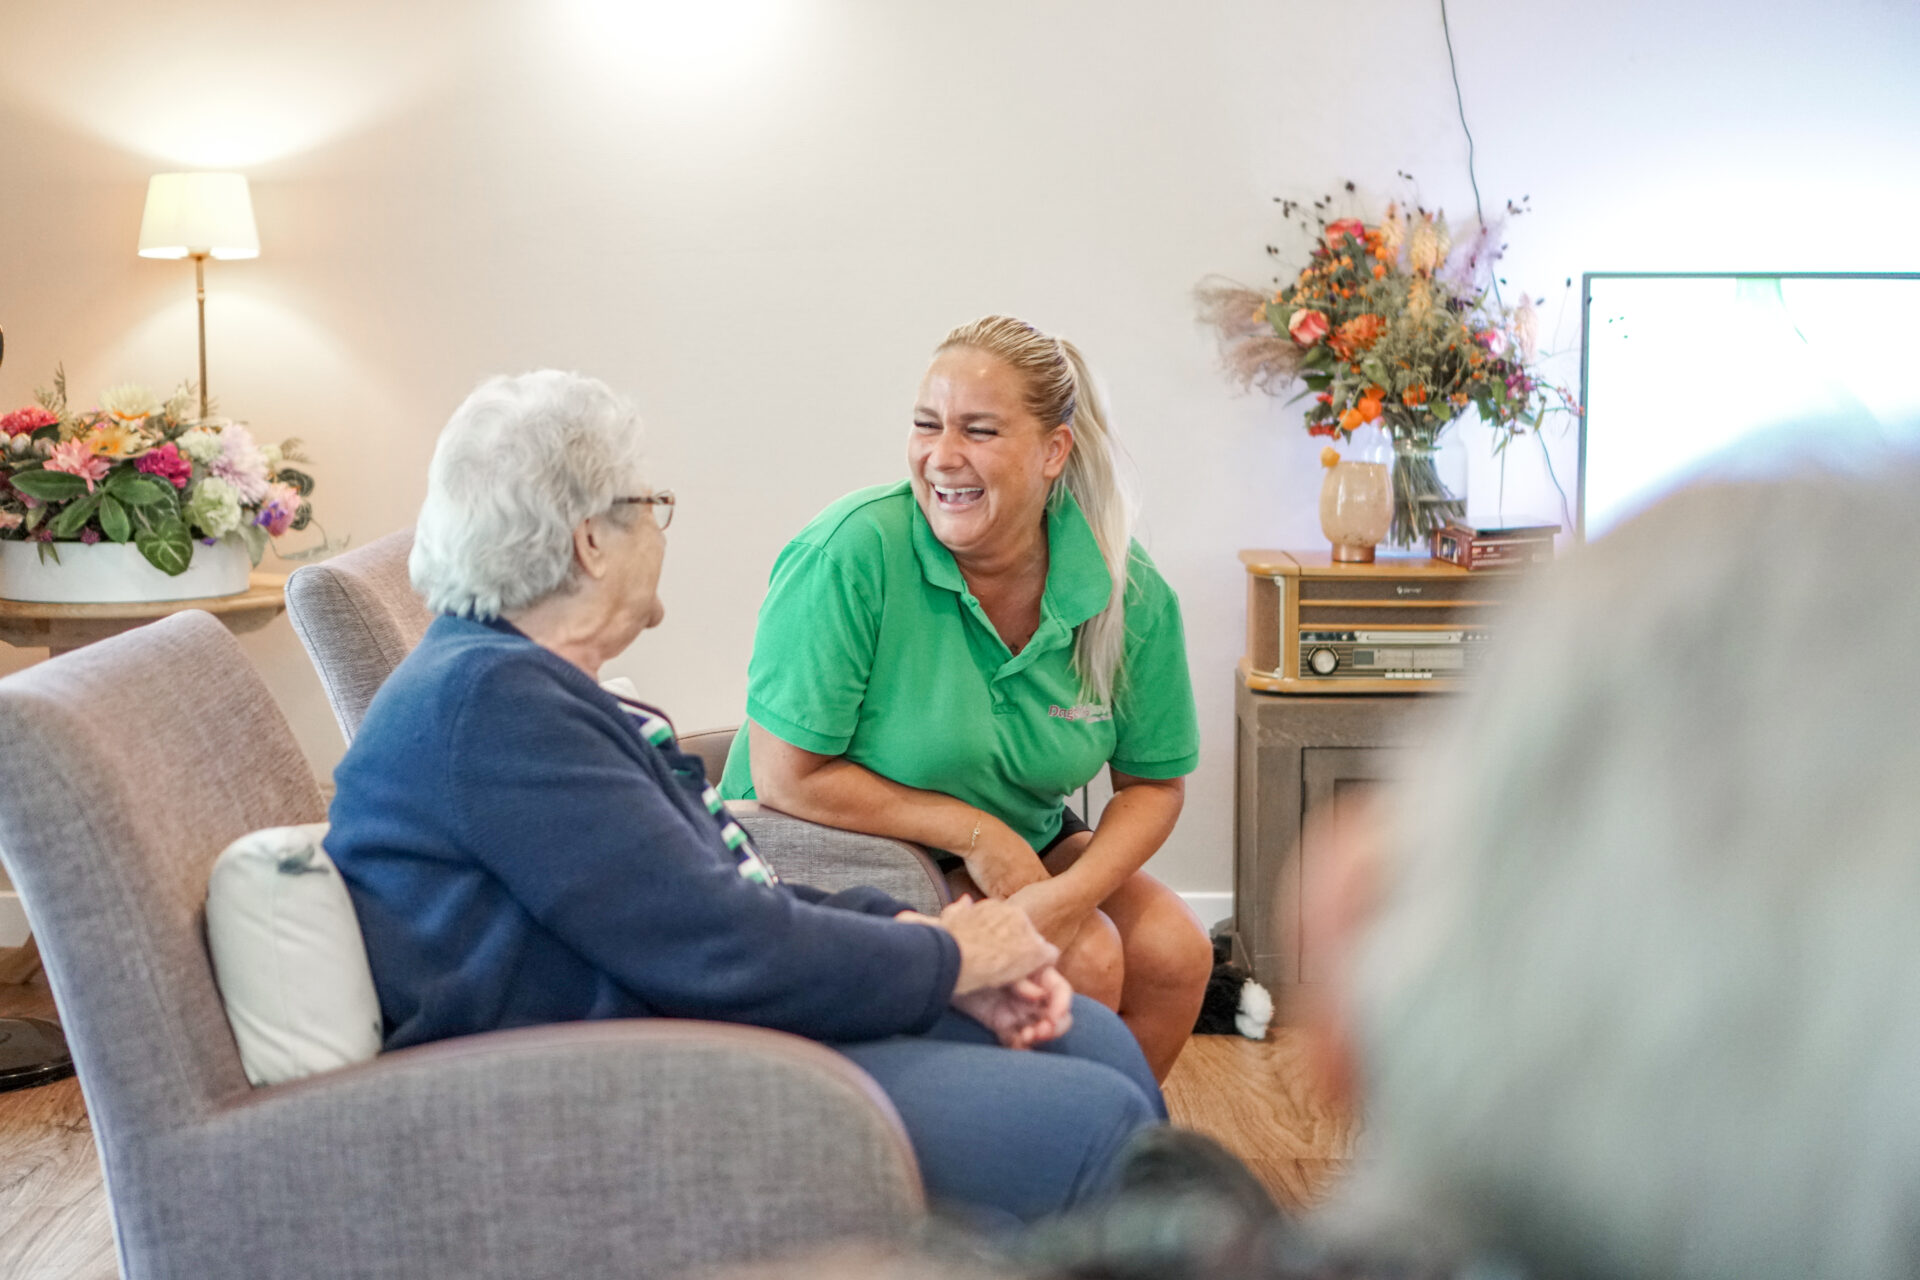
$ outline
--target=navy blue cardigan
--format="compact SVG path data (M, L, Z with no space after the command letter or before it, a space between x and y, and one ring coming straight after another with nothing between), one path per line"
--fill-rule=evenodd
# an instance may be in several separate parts
M890 918L905 907L874 888L830 895L802 886L766 886L744 879L699 796L704 782L696 758L648 744L619 704L583 672L507 625L441 616L381 689L338 769L326 847L348 886L367 945L390 1048L493 1029L582 1019L660 1015L750 1023L833 1042L925 1031L947 1007L960 965L957 943L943 931Z

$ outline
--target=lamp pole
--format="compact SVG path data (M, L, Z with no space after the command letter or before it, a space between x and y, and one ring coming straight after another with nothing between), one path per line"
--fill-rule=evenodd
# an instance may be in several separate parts
M206 352L204 266L208 254L203 251L192 253L196 274L196 299L198 312L199 362L199 384L200 420L204 422L209 417L207 379Z

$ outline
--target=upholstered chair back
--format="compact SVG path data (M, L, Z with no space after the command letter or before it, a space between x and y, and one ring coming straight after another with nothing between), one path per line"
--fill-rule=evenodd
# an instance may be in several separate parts
M261 827L321 820L325 809L313 774L267 688L227 629L205 612L189 610L0 679L0 856L22 895L76 1060L110 1188L117 1178L166 1177L165 1171L145 1167L151 1140L194 1123L250 1091L220 999L204 940L204 905L211 864L232 840Z
M380 686L423 636L433 616L411 586L407 564L414 532L406 528L317 564L298 568L287 583L288 616L319 674L328 699L347 741L351 742Z

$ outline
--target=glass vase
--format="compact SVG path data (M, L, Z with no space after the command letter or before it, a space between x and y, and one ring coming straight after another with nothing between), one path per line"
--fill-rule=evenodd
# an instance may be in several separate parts
M1437 444L1424 440L1400 439L1395 441L1392 474L1393 510L1389 540L1392 546L1406 549L1425 548L1430 544L1431 534L1451 522L1464 519L1466 511L1465 499L1455 494L1443 479L1436 463Z

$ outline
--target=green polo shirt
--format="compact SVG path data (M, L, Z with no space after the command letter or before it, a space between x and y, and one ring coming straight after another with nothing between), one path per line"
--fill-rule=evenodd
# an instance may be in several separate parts
M1001 640L904 482L855 492L825 509L786 547L776 562L759 618L749 673L748 715L773 735L813 753L841 756L907 786L949 794L1001 818L1037 849L1057 836L1064 800L1106 765L1143 778L1171 778L1191 773L1198 763L1198 734L1178 599L1137 543L1132 546L1126 605L1128 643L1112 709L1085 704L1071 664L1074 628L1106 605L1112 580L1077 502L1067 495L1048 515L1049 567L1038 630L1018 655ZM731 751L720 790L725 798L754 798L746 726Z

